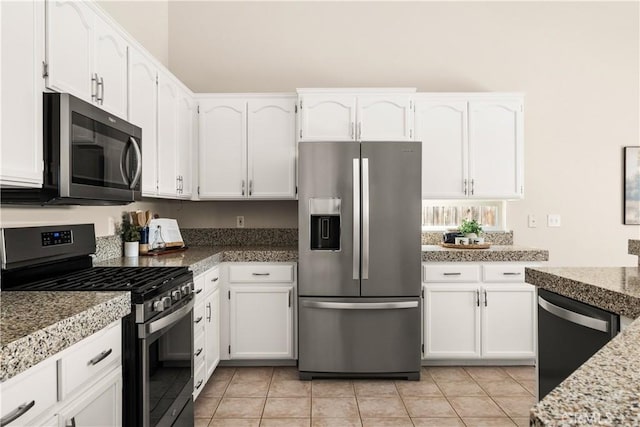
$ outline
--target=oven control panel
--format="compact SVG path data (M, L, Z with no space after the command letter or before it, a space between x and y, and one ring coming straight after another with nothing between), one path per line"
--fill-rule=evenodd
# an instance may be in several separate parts
M72 244L72 234L71 230L59 230L61 231L42 232L41 234L42 246L44 247L56 245L67 244Z

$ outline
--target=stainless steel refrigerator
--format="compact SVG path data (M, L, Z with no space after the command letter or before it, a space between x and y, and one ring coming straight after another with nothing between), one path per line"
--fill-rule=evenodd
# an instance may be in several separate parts
M299 361L300 378L352 376L357 377L400 377L420 379L421 311L420 303L421 281L421 142L383 142L299 142Z

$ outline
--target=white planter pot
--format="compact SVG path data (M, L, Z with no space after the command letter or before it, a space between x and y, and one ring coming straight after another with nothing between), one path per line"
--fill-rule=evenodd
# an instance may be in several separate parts
M124 256L127 257L138 257L139 253L139 242L125 242L124 245Z

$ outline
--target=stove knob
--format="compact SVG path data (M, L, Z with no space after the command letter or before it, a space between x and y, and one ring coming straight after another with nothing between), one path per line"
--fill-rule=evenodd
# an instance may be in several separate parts
M180 290L175 290L171 292L171 296L173 300L174 301L178 301L181 299L182 295Z
M162 300L158 300L160 301L155 301L153 304L153 311L157 312L161 312L165 310L164 304Z
M171 305L171 298L167 296L166 296L161 299L161 300L163 304L165 309L169 308Z
M190 293L191 295L192 289L191 284L188 284L181 287L182 295L184 296L188 296Z

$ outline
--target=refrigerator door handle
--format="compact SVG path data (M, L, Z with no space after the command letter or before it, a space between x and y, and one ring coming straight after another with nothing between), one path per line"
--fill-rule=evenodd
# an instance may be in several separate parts
M369 195L369 165L368 158L363 158L362 161L362 280L368 279L369 267L369 204L370 200Z
M553 304L539 296L538 299L538 303L541 308L558 317L565 320L585 327L603 332L609 332L609 322L571 311Z
M353 161L353 279L360 279L360 158L354 158Z
M333 309L350 310L376 310L399 309L404 309L415 308L419 305L418 301L385 302L379 303L358 303L360 302L353 303L331 302L309 301L303 301L301 306L309 308Z

